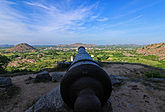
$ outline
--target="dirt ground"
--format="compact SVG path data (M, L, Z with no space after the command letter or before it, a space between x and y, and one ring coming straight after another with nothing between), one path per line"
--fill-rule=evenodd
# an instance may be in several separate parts
M144 75L143 72L149 70L149 69L139 65L119 64L113 64L109 65L105 65L104 69L108 74L110 74L118 76L126 76L132 79L125 81L123 81L121 85L117 86L114 86L113 89L111 96L111 97L113 112L165 112L165 82L155 82L143 80L139 80Z
M19 94L15 96L11 99L10 99L6 105L1 111L4 112L22 112L33 104L38 98L47 93L57 86L59 83L50 82L40 83L33 83L27 84L25 83L25 79L26 79L30 76L34 78L37 75L35 74L30 74L28 75L19 76L13 77L11 78L14 85L20 88L20 90Z
M108 64L103 67L105 71L109 74L110 74L118 76L125 76L130 78L130 80L128 80L122 81L121 85L114 86L113 89L111 97L113 112L165 112L165 82L161 83L142 80L137 80L142 77L144 71L148 70L148 69L144 67L139 65L119 64ZM2 111L1 109L0 112L22 112L26 110L29 107L41 96L47 93L60 84L58 83L51 82L43 83L33 83L27 84L25 83L25 79L26 79L30 76L34 78L37 75L33 74L29 74L31 75L27 75L12 77L12 81L14 85L20 88L20 93L15 96L11 99L9 100L5 107L4 106Z

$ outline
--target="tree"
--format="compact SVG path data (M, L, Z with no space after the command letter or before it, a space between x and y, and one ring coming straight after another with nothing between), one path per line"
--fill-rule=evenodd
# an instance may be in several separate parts
M4 73L5 72L5 68L10 60L10 59L5 56L1 55L0 56L0 73Z
M58 55L56 51L57 50L50 50L45 54L50 55Z

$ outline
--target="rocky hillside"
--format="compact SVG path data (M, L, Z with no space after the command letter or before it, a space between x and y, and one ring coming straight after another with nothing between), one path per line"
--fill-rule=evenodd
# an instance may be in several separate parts
M56 45L59 47L78 47L82 46L87 47L93 47L98 45L92 44L88 44L78 43L74 43L76 44L64 45Z
M165 43L155 43L157 44L153 44L142 47L144 48L139 48L137 51L137 53L141 53L145 55L154 55L162 57L160 58L165 58Z
M26 43L21 43L9 49L7 49L7 51L14 52L30 52L28 51L32 52L37 50L36 49L28 44Z

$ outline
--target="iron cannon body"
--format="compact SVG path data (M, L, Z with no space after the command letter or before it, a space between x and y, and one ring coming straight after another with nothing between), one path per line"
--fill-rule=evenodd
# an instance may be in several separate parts
M110 79L108 75L97 62L93 60L91 56L87 53L84 47L79 47L78 50L78 52L74 59L74 60L71 65L68 69L60 84L60 90L63 101L71 108L75 111L73 112L101 112L101 110L104 105L107 101L111 94L112 88L111 80Z

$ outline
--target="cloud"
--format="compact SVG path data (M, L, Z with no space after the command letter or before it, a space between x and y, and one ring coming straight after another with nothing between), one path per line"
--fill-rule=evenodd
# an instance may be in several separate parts
M95 19L100 22L108 21L110 19L106 18L97 18L99 19Z
M42 4L38 3L26 2L25 3L29 5L34 6L40 7L48 10L50 10L52 9Z
M120 13L115 13L116 15L113 14L113 11L109 10L105 10L100 6L105 6L100 2L87 2L83 0L78 1L68 0L9 0L0 0L0 43L8 43L29 42L34 44L44 43L54 43L52 42L58 43L66 41L73 41L77 40L77 42L83 40L98 40L101 38L105 37L104 39L111 37L119 37L125 35L129 35L125 29L132 29L136 28L141 27L144 22L142 19L146 16L142 13L141 13L143 9L149 8L159 3L163 0L148 2L150 3L138 6L139 0L134 0L118 10L118 7L114 9L113 8L114 12L118 11ZM110 10L112 8L106 7ZM145 2L140 2L142 4ZM107 11L109 12L102 12Z
M56 30L62 31L66 30L66 31L70 30L81 29L84 24L88 21L90 20L91 16L94 16L93 11L96 6L96 4L93 4L88 6L82 5L73 9L68 9L67 11L62 8L56 7L56 3L53 7L52 4L50 4L45 5L40 3L27 2L25 3L35 8L39 7L43 9L37 9L41 12L43 12L39 15L35 14L32 15L33 18L38 20L39 18L43 18L38 21L39 23L43 23L35 27L38 31L52 31Z
M76 35L77 34L72 34L80 30L82 30L87 28L86 24L87 22L96 21L94 20L98 18L98 15L93 11L98 9L97 8L98 3L97 2L90 5L86 5L82 4L81 5L71 9L67 9L67 10L62 7L58 7L61 5L58 2L54 3L43 1L34 1L10 2L7 0L1 0L0 3L1 10L0 11L0 39L5 41L9 40L13 40L13 38L15 38L19 41L20 40L27 40L29 39L36 40L32 37L35 37L37 41L40 38L44 39L46 37L43 37L49 35L48 39L49 38L57 37L55 39L61 38L68 37L68 34ZM13 6L18 7L19 7L20 3L24 5L24 7L29 11L27 12L23 12L26 11L22 9L22 10L14 8ZM71 5L70 2L72 1L67 0L67 5Z
M12 37L16 37L17 35L17 37L22 36L25 34L29 33L28 29L27 29L25 24L21 21L19 20L26 20L27 18L23 16L16 10L10 7L10 5L14 5L15 4L14 2L10 2L5 0L1 0L0 3L1 10L0 11L0 37L1 41L9 39L13 40Z

